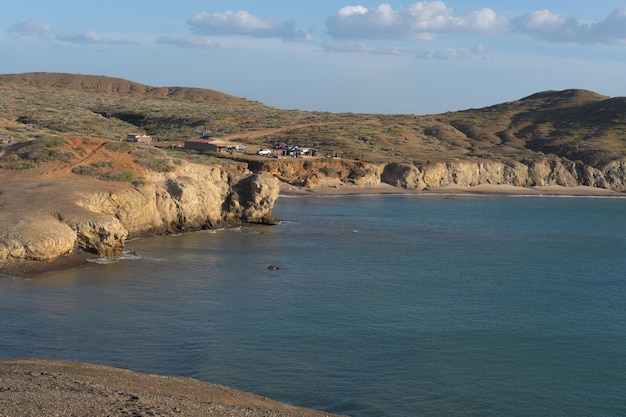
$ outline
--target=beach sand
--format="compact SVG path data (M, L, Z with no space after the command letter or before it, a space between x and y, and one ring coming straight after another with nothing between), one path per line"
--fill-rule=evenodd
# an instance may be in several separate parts
M332 415L324 412L296 407L237 390L188 378L151 375L111 367L58 360L28 359L0 359L0 417L88 416L92 417L119 416L171 416L204 417L208 416L253 417L269 416L284 417L319 417Z
M474 186L465 186L453 185L425 190L409 190L396 187L386 184L382 184L375 186L357 186L349 184L322 186L312 189L281 184L281 195L298 195L302 196L311 195L358 195L381 194L416 194L420 195L439 194L473 194L496 195L522 195L545 196L593 196L616 197L626 197L626 194L604 189L584 186L573 187L553 186L531 187L518 187L510 185L498 185L486 184Z

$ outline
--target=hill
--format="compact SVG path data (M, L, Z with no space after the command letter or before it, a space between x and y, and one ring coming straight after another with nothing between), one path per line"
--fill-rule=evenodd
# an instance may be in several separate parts
M197 103L208 102L235 103L245 103L245 100L216 91L207 89L178 87L154 87L118 78L102 76L59 73L49 73L42 72L38 73L10 74L0 75L0 79L13 83L31 85L37 87L53 87L79 91L99 93L112 93L136 95L161 98L170 97L181 99Z
M253 145L266 146L278 142L318 148L322 154L339 154L344 157L375 163L398 162L420 164L468 159L508 160L524 161L551 154L599 168L626 155L626 98L609 98L586 90L546 91L515 101L482 108L435 115L402 115L342 114L279 109L212 90L180 87L154 87L121 79L101 76L45 73L0 75L0 137L12 137L14 141L69 135L122 139L130 132L144 132L155 136L158 140L177 141L203 133L218 138L241 140Z

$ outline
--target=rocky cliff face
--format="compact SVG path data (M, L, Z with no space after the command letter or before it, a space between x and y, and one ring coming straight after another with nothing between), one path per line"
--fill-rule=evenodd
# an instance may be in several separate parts
M373 164L357 161L325 158L319 159L289 158L288 159L255 161L248 161L248 165L252 171L272 176L283 182L302 187L313 188L323 184L336 183L351 183L358 186L374 186L380 184L380 170L378 166Z
M483 184L503 184L524 187L558 185L567 187L586 186L601 188L621 192L626 190L626 161L618 161L610 164L602 170L581 163L558 158L545 158L526 163L514 161L501 162L495 161L464 161L441 163L419 167L407 164L392 163L385 166L381 175L381 181L401 188L418 190L441 187L448 185L458 185L473 186Z
M80 249L102 256L117 256L121 254L126 239L136 236L195 230L248 223L274 224L277 220L271 211L280 191L276 179L255 174L242 175L219 166L210 167L183 162L175 171L164 173L152 173L139 183L93 188L86 184L56 182L50 185L47 195L42 195L43 184L11 188L5 191L0 202L7 210L0 213L0 223L7 225L0 235L0 263L27 260L50 260ZM25 209L29 201L43 198L46 202L42 207Z
M0 233L0 264L19 260L50 260L80 249L102 256L117 256L123 251L125 239L137 236L203 229L246 223L273 224L278 221L271 211L279 193L278 179L289 184L311 188L326 185L349 183L359 186L374 186L384 183L408 190L432 189L449 185L475 186L483 184L510 185L525 187L556 185L571 187L583 185L621 192L626 191L626 160L613 161L601 169L556 157L546 157L522 163L517 161L458 161L418 166L410 164L392 163L380 166L363 162L332 159L307 160L301 159L249 161L249 168L257 174L242 173L241 169L229 169L224 166L203 166L182 161L175 170L167 173L149 172L141 182L119 184L93 189L93 183L67 182L41 182L4 188L0 196L0 224L5 226Z
M590 166L578 161L572 161L557 157L544 157L525 162L513 161L468 160L436 163L420 166L404 163L391 163L379 165L356 161L333 159L321 159L317 160L295 159L256 161L249 161L250 170L274 176L284 182L297 186L313 188L323 185L349 183L359 186L375 186L383 183L407 190L420 190L431 189L450 185L473 186L484 184L509 185L524 187L558 185L566 187L587 186L622 192L626 190L626 160L620 160L610 163L601 169Z
M153 173L147 181L137 185L134 189L116 193L94 193L84 196L78 203L91 212L103 213L118 219L127 230L130 237L145 234L157 234L188 230L195 230L245 222L254 223L274 223L275 219L271 211L279 191L277 180L254 174L241 176L219 167L206 167L190 164L186 164L174 172L163 174Z

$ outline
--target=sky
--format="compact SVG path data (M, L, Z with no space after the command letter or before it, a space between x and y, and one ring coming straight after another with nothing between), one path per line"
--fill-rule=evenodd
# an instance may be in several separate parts
M485 0L408 1L330 0L167 1L115 0L100 2L65 0L23 0L14 2L0 14L0 73L61 72L117 77L157 87L174 86L208 88L280 108L338 112L400 114L429 114L483 107L517 99L542 91L582 88L613 97L626 95L626 1L534 0L515 1Z

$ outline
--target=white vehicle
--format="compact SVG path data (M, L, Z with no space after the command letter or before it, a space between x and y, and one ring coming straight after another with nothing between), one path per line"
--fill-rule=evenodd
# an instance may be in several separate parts
M271 155L272 153L272 151L270 149L264 148L262 149L261 149L256 152L258 156L259 155Z

